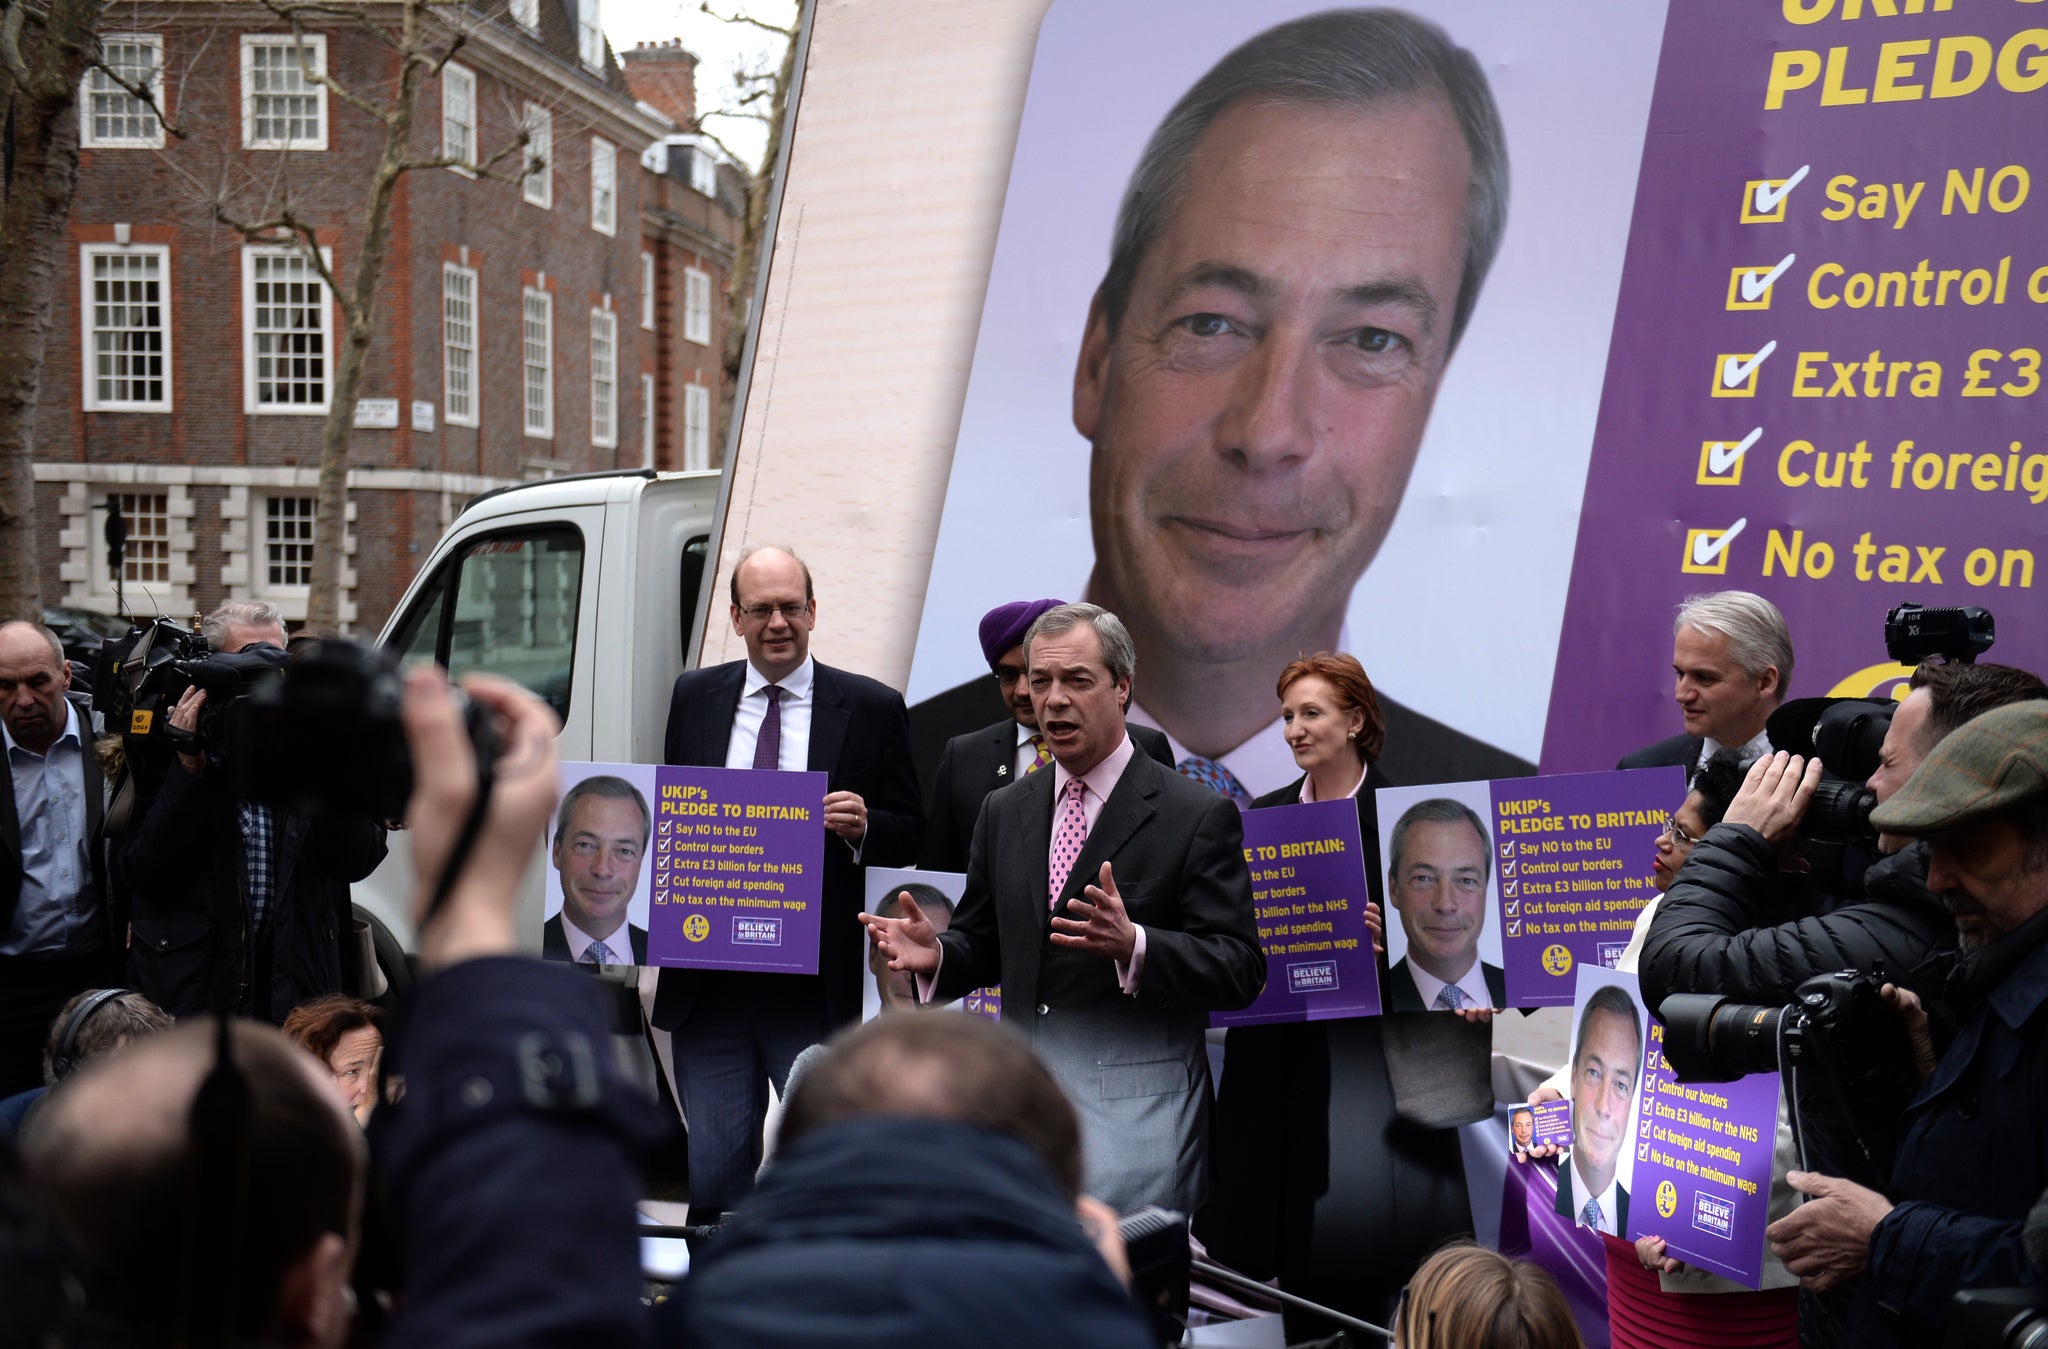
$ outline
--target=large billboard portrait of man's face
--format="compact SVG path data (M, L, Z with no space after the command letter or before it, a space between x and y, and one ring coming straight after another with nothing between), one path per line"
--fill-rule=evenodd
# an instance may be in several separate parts
M1388 9L1144 0L1107 4L1058 0L1041 28L911 676L922 743L941 719L957 734L1001 713L965 690L988 677L973 641L973 617L1028 593L1087 598L1119 613L1139 646L1132 713L1248 799L1298 775L1279 732L1275 677L1299 654L1348 648L1374 677L1389 724L1383 768L1402 784L1519 775L1537 758L1660 35L1662 6L1603 6L1577 14L1501 0L1444 0Z

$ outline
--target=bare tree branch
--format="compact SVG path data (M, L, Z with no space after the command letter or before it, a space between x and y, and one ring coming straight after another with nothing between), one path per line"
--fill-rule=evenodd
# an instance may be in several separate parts
M25 62L20 47L20 41L25 22L25 6L17 4L7 8L0 16L0 61L14 82L26 89L33 89L36 82Z
M730 15L720 14L712 6L709 0L702 0L700 11L723 22L734 23L743 23L788 40L794 37L793 31L770 24L746 14L737 12Z

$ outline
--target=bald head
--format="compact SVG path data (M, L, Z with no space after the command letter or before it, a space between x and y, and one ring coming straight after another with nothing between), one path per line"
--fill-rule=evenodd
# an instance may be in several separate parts
M217 1025L201 1019L130 1045L85 1068L50 1095L48 1107L22 1142L30 1182L68 1241L89 1306L123 1325L154 1330L214 1325L225 1312L239 1333L293 1345L328 1343L306 1262L331 1263L352 1244L363 1171L362 1140L316 1063L270 1026L237 1022L231 1034L233 1061L247 1083L248 1113L220 1147L194 1144L193 1103L216 1061ZM229 1197L238 1188L248 1197L239 1215ZM219 1270L238 1268L240 1279L223 1280ZM225 1159L245 1154L246 1171Z

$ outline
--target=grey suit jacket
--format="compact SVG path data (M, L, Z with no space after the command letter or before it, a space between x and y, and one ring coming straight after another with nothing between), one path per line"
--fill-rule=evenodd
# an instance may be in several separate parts
M1120 991L1112 961L1051 946L1048 856L1054 803L1054 772L1039 772L988 796L975 829L965 887L950 930L940 936L944 956L934 994L948 1000L1000 981L1005 1020L1023 1029L1081 1114L1088 1157L1087 1190L1122 1211L1151 1202L1191 1212L1204 1196L1210 1087L1204 1037L1208 1011L1246 1007L1264 986L1265 958L1259 946L1238 810L1228 799L1137 753L1106 801L1060 896L1061 908L1095 881L1105 860L1132 921L1145 927L1147 950L1136 997Z

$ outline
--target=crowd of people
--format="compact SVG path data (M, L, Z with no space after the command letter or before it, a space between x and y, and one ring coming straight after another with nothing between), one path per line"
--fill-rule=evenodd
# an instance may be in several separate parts
M862 1027L833 1002L832 980L788 980L786 1063L725 993L694 989L683 1018L731 1023L706 1041L742 1069L693 1077L678 1036L677 1084L691 1133L692 1217L719 1226L693 1271L650 1316L633 1246L634 1157L661 1129L660 1113L607 1049L610 1012L576 963L541 963L514 924L520 870L544 840L555 853L584 828L557 793L553 713L517 687L470 680L503 742L479 834L460 827L479 788L466 734L444 677L416 672L406 686L418 784L406 821L423 895L448 891L420 934L426 976L402 1014L349 994L337 967L275 1019L278 1003L236 984L234 1001L166 1005L107 980L69 992L39 1029L39 1081L0 1101L0 1128L19 1140L19 1182L54 1233L63 1280L13 1305L48 1307L61 1342L538 1343L570 1332L670 1344L1156 1342L1129 1280L1116 1218L1150 1203L1189 1214L1208 1255L1307 1301L1288 1304L1287 1333L1325 1331L1315 1305L1390 1326L1405 1345L1577 1344L1579 1331L1542 1272L1473 1247L1461 1126L1491 1117L1490 1018L1506 999L1469 939L1471 891L1486 891L1486 823L1440 798L1409 809L1382 857L1374 791L1387 727L1369 677L1353 657L1326 652L1289 663L1274 688L1299 778L1251 807L1351 799L1366 843L1367 919L1388 983L1382 903L1407 927L1411 983L1383 1016L1231 1030L1210 1083L1205 1013L1248 1005L1265 982L1237 804L1140 749L1125 720L1136 658L1115 614L1089 604L1020 602L987 616L981 642L992 671L1026 693L1001 724L956 738L932 792L932 816L966 828L965 890L952 902L927 886L871 912L833 910L827 925L866 934L890 1012ZM2040 1282L2022 1233L2047 1185L2039 1008L2048 999L2048 690L2034 675L1990 663L1927 663L1913 674L1887 725L1870 786L1874 843L1847 859L1800 825L1823 776L1818 760L1769 745L1791 638L1769 604L1739 591L1694 598L1676 617L1673 668L1689 735L1646 751L1688 769L1651 860L1656 894L1617 964L1638 975L1651 1009L1675 992L1783 1006L1815 977L1861 973L1881 982L1893 1036L1912 1051L1902 1079L1842 1083L1787 1075L1771 1189L1766 1274L1756 1291L1684 1265L1645 1224L1630 1222L1615 1132L1648 1031L1636 1004L1595 994L1559 1072L1529 1105L1568 1100L1574 1145L1555 1163L1558 1211L1596 1230L1606 1249L1611 1344L1916 1344L1937 1335L1956 1293ZM748 656L678 680L671 756L685 759L715 713L728 723L723 754L761 769L815 764L830 737L822 826L843 841L856 894L859 868L930 852L925 804L897 798L902 700L870 681L817 665L809 570L785 548L743 554L731 578L731 616ZM88 710L64 699L61 654L33 624L0 625L0 669L24 876L14 930L93 934L147 828L92 839L116 880L58 903L64 921L40 922L65 879L95 873L84 849L52 859L57 729L88 740ZM272 905L328 902L275 880L276 861L250 858L333 822L249 825L229 794L227 860L187 868L189 888L213 904L226 871L273 870ZM217 965L270 966L261 947L307 917L276 909L177 986L227 998ZM735 1125L771 1087L787 1096L773 1162ZM999 983L1006 1022L922 1010ZM1524 1165L1558 1152L1517 1120L1513 1151Z
M206 737L209 695L195 688L161 710L178 752L112 771L57 638L31 621L0 624L0 1134L0 1345L1157 1344L1156 1307L1136 1294L1117 1218L1152 1205L1186 1214L1206 1255L1282 1292L1291 1339L1372 1322L1408 1349L1568 1349L1583 1333L1544 1271L1479 1246L1463 1130L1495 1115L1493 1017L1508 1001L1502 970L1480 954L1496 847L1485 818L1449 796L1416 801L1380 837L1379 789L1527 774L1531 764L1381 697L1342 639L1345 603L1381 543L1507 218L1506 144L1484 71L1429 23L1375 9L1283 23L1223 58L1169 112L1134 173L1075 376L1075 425L1094 447L1090 602L1018 599L984 615L977 636L1002 713L957 689L925 706L934 771L921 789L917 726L896 689L814 658L815 579L790 548L748 548L728 574L728 617L746 657L676 679L662 749L667 765L823 773L822 952L815 976L663 968L651 1004L688 1134L689 1220L715 1232L651 1312L635 1246L636 1158L664 1132L664 1112L618 1065L599 967L646 963L649 934L628 917L654 821L623 778L588 777L559 802L555 714L511 683L466 679L500 746L484 773L444 675L409 675L403 715L417 780L404 824L419 888L418 984L377 992L347 895L385 857L389 821L292 809L241 796ZM1618 765L1684 770L1651 865L1656 889L1618 960L1644 996L1591 996L1558 1073L1531 1094L1502 1143L1605 1250L1605 1338L1615 1346L1922 1344L1937 1340L1958 1292L2042 1283L2026 1220L2048 1185L2048 684L1998 664L1928 663L1913 673L1869 773L1872 837L1817 840L1806 818L1827 769L1805 743L1771 743L1794 675L1793 633L1763 597L1731 590L1687 599L1673 621L1671 664L1682 728ZM1877 1009L1846 1033L1899 1049L1889 1072L1786 1075L1760 1289L1687 1267L1629 1198L1616 1153L1654 1011L1676 993L1784 1008L1820 977L1870 980ZM1386 1015L1230 1030L1213 1083L1208 1017L1250 1005L1271 977L1254 910L1241 810L1354 802ZM286 630L274 607L231 602L204 620L210 649L285 665ZM563 909L537 933L518 929L521 876L540 850L562 877ZM870 867L964 873L957 896L913 885L865 912ZM1002 1025L923 1010L1000 985ZM1535 1109L1570 1102L1569 1155L1535 1138ZM859 1026L865 972L888 1013ZM774 1097L785 1106L764 1168Z

